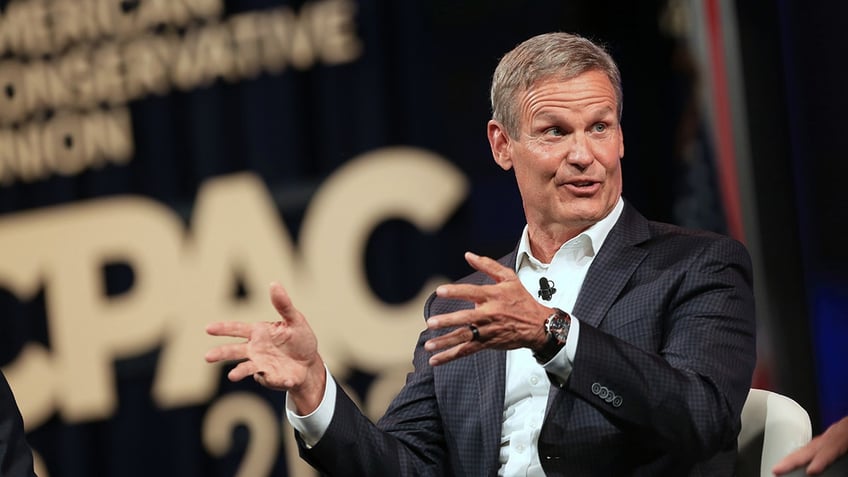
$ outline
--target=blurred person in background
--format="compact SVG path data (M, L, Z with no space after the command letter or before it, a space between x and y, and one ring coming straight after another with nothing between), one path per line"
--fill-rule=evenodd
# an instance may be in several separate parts
M773 467L773 472L777 475L821 475L831 477L841 477L848 476L848 434L848 415L830 426L821 434L815 437L806 445L785 457ZM795 473L787 474L796 469Z

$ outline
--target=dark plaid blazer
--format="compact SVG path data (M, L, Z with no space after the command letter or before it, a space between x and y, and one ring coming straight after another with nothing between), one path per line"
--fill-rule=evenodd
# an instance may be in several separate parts
M581 321L579 342L570 378L562 384L551 378L551 395L537 447L546 476L731 476L733 472L741 409L749 389L756 358L754 307L751 266L748 253L740 243L726 237L648 221L628 204L588 271L572 314ZM338 393L335 413L327 432L311 450L301 444L301 456L325 474L341 476L493 476L497 473L505 388L505 351L489 350L434 368L427 363L430 354L422 346L434 333L423 331L414 352L414 371L379 423L371 424L342 391ZM449 312L471 304L430 297L424 310L427 316ZM477 272L459 281L480 284L492 282L486 275ZM515 267L515 252L501 259L504 266Z
M25 438L22 418L13 394L4 375L0 372L0 477L27 477L34 476L32 452Z

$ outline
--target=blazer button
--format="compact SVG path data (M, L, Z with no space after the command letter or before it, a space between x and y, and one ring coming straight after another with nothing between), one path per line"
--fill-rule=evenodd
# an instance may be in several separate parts
M622 397L620 395L615 397L612 402L612 405L617 408L621 406L623 401Z
M601 388L598 394L598 397L605 400L608 396L609 395L609 391L607 387L603 386L601 386Z
M591 390L594 395L598 395L599 394L601 389L601 385L600 384L596 382L597 383L593 383L591 387Z

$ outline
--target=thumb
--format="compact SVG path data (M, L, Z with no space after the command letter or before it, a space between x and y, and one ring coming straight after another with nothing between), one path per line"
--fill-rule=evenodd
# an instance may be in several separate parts
M285 322L290 323L298 320L299 314L298 310L294 306L288 294L282 285L276 282L272 282L270 286L270 295L271 301L275 309Z

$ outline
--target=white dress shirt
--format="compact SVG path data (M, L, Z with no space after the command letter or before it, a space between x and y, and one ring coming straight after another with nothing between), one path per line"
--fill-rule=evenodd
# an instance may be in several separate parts
M565 346L550 362L539 366L530 349L522 348L508 351L507 356L504 416L501 439L499 475L508 477L515 476L544 476L537 448L539 435L544 419L551 384L546 373L551 373L564 383L570 374L579 339L580 321L571 313L589 267L608 234L623 210L623 202L620 198L617 204L608 216L562 245L549 263L543 263L533 256L530 246L528 231L525 226L516 256L516 271L521 282L539 303L564 310L572 316L571 324ZM551 286L555 291L549 302L540 297L540 277L553 282Z
M504 477L523 476L544 476L537 450L539 433L543 425L550 386L547 373L551 373L563 382L570 376L579 338L580 321L571 313L588 269L623 209L623 201L621 197L609 215L577 236L562 245L549 264L542 263L532 255L527 226L523 231L516 256L516 271L522 284L538 301L546 306L560 308L572 316L570 329L564 348L549 362L543 365L537 363L530 349L524 348L507 351L505 396L501 439L499 475ZM286 397L286 415L293 428L298 431L306 444L311 447L318 442L331 422L335 406L336 385L328 370L325 394L319 407L306 417L295 414L293 403ZM544 301L538 294L540 277L554 282L552 286L556 289L550 301Z

